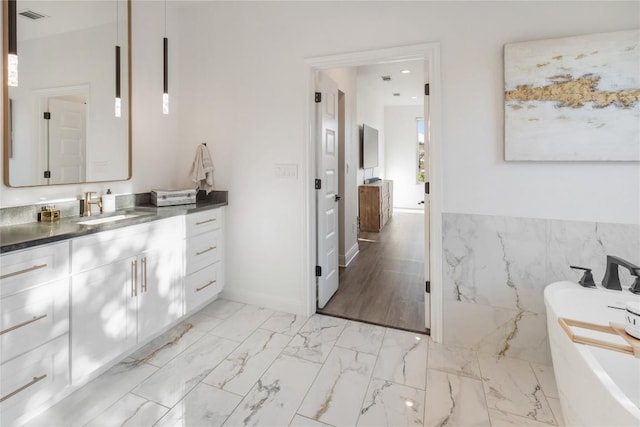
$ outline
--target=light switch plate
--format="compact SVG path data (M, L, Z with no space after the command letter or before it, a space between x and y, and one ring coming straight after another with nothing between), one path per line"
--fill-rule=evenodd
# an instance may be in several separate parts
M276 178L280 178L297 180L298 176L298 164L274 164L274 174Z

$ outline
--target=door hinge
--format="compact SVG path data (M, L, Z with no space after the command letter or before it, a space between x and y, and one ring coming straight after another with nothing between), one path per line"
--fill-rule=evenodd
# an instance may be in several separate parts
M321 189L321 179L315 179L315 189L317 190Z
M44 112L43 117L46 120L50 120L51 118L51 113L49 112Z
M430 293L430 281L426 281L425 284L426 284L425 288L425 292L428 293Z
M425 86L425 91L424 95L427 96L431 95L430 94L430 87L429 83L426 83Z
M425 194L430 194L430 184L429 182L425 182Z
M43 174L45 179L47 179L51 178L51 171L47 171L49 170L43 172L45 173Z
M315 269L315 276L317 277L321 277L322 275L322 270L321 266L316 266Z
M315 92L315 103L320 103L322 101L322 97L321 92Z

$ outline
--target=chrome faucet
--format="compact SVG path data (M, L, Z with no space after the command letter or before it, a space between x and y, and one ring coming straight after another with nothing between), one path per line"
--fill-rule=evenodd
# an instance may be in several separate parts
M99 208L102 209L102 205L101 200L100 198L96 199L92 199L92 195L97 194L94 192L86 192L85 194L84 205L84 210L83 215L86 216L91 216L91 205L94 204L98 205Z
M632 275L636 276L636 278L630 289L631 292L636 293L640 293L640 268L630 262L615 256L607 255L607 262L606 271L602 281L602 286L608 289L617 290L622 290L618 270L620 266L627 268Z

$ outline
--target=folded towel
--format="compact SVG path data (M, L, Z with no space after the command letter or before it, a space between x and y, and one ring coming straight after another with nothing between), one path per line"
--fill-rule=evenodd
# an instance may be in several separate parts
M192 181L198 184L197 190L205 190L208 195L213 189L213 180L214 166L209 152L207 148L204 144L200 144L197 149L190 173Z

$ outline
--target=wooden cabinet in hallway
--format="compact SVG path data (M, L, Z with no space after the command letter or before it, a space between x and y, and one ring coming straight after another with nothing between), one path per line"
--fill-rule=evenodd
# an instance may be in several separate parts
M386 224L393 214L393 181L389 180L383 180L373 183L359 186L359 209L360 231L380 231Z

